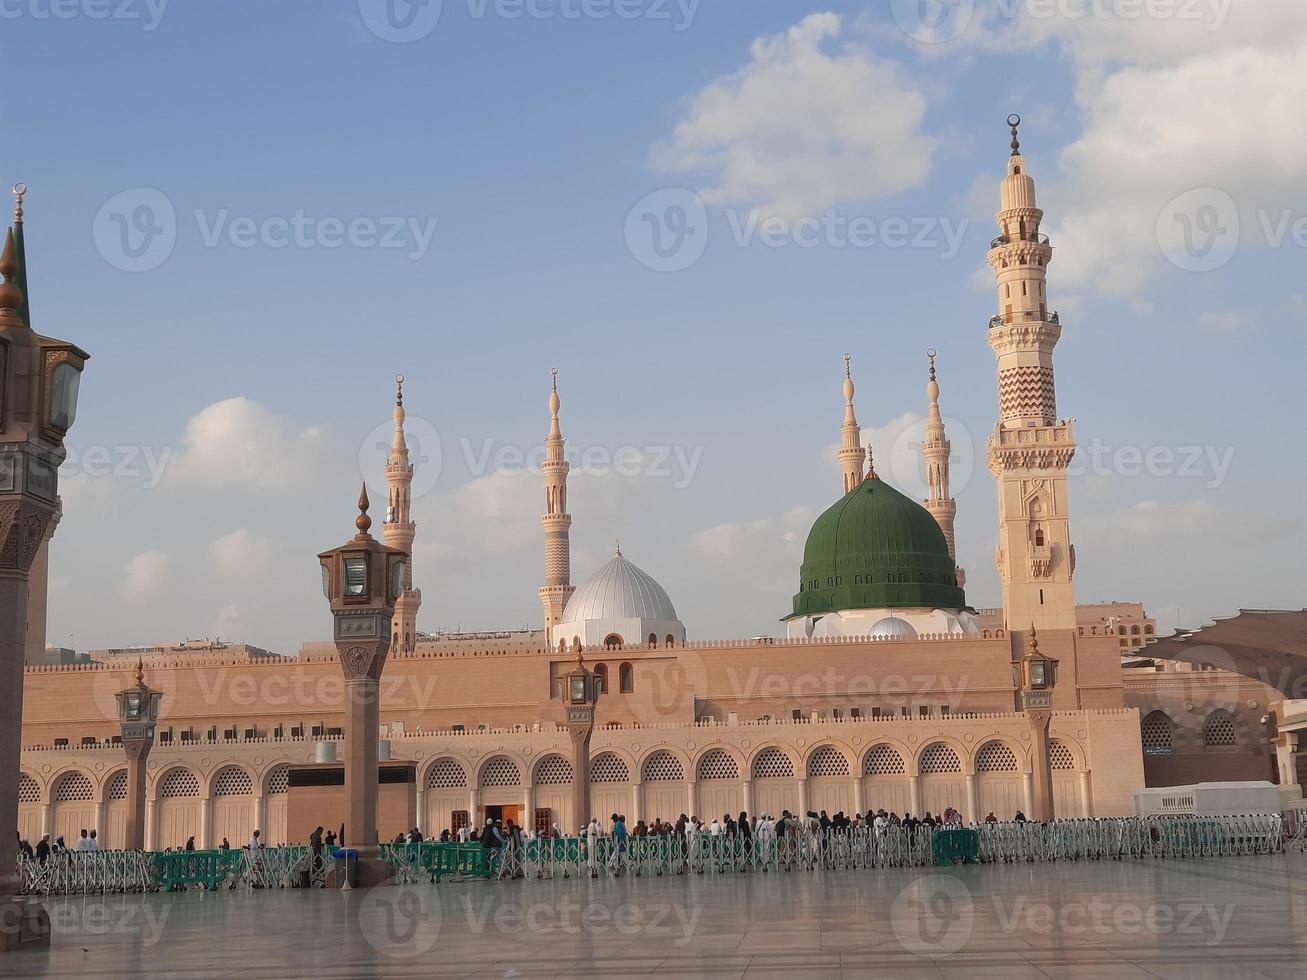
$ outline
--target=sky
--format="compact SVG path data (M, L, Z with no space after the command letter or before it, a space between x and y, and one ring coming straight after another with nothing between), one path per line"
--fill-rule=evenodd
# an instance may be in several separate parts
M995 369L985 330L998 305L986 259L1010 137L1005 118L1020 113L1022 146L1055 248L1048 292L1065 328L1055 356L1059 414L1079 420L1070 491L1079 601L1142 600L1165 630L1250 608L1303 607L1303 451L1307 230L1307 7L1298 0L891 0L877 3L630 0L3 0L0 45L10 96L0 110L0 181L24 181L33 327L91 351L61 484L65 513L51 548L49 642L81 650L215 636L291 653L330 634L315 555L351 536L359 481L381 488L396 373L403 373L415 460L415 582L422 590L421 630L520 628L540 623L543 487L539 477L551 368L557 368L570 458L573 578L579 585L621 540L624 554L664 584L694 639L780 634L811 522L840 495L843 353L852 353L859 416L883 477L918 498L927 347L937 348L969 602L997 606L997 503L983 448L997 415Z

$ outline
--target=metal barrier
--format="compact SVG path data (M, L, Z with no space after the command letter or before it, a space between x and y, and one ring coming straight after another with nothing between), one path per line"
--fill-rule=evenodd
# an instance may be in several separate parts
M620 846L611 838L544 838L497 850L470 843L382 844L381 853L397 883L498 878L579 878L605 876L717 875L721 874L921 867L958 862L1002 863L1095 860L1192 859L1279 854L1288 846L1307 846L1307 830L1286 814L1202 817L1094 818L1039 822L1002 822L943 828L890 826L880 831L866 826L812 833L796 826L779 832L767 821L746 836L693 832L680 836L629 836ZM335 861L329 848L316 859L308 845L249 850L149 853L120 851L66 852L51 856L44 865L21 856L18 867L23 894L76 895L224 887L273 888L322 886Z
M50 855L44 863L20 855L18 866L21 893L44 895L84 895L160 891L177 891L193 888L211 890L240 887L263 888L321 886L334 861L326 850L316 863L309 846L263 847L255 854L245 849L225 850L152 852L128 851L66 851Z

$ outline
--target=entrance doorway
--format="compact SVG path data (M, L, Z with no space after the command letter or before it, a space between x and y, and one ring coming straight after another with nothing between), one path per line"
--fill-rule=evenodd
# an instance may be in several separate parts
M488 805L484 808L486 820L500 820L505 827L510 819L518 826L522 826L522 815L523 807L519 805Z

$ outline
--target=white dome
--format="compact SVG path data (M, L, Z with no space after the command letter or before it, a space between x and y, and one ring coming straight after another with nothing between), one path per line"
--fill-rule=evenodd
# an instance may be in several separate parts
M903 619L895 616L888 616L877 621L871 628L869 635L878 638L917 639L918 635L913 626Z
M623 557L620 552L598 570L571 596L562 617L564 623L575 623L590 620L637 619L659 621L677 621L678 617L668 594L656 580Z

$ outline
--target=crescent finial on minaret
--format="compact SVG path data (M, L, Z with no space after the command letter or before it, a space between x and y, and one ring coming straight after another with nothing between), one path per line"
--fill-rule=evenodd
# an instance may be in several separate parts
M1012 139L1011 144L1012 156L1016 156L1020 155L1020 147L1018 130L1022 120L1020 115L1014 113L1008 116L1007 122L1011 130Z
M135 679L137 687L144 687L143 668L143 655L138 654L138 662L135 675Z
M24 216L24 198L27 191L27 184L20 182L13 184L12 191L15 199L14 224L22 224Z

